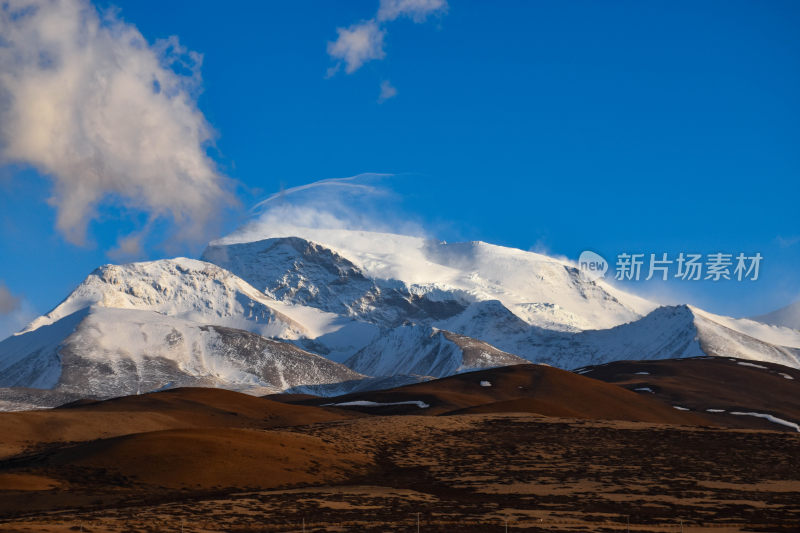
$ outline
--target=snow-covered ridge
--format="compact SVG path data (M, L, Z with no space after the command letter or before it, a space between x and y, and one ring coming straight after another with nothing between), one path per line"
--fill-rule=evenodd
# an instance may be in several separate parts
M449 317L459 313L475 299L463 291L437 285L409 285L400 280L371 278L347 258L319 244L295 237L278 239L268 239L252 243L221 246L210 245L203 255L203 259L231 271L270 297L287 305L311 308L383 327L397 326L409 319L429 321Z
M374 342L384 344L397 336L398 316L421 327L432 327L479 339L509 353L566 368L625 358L638 359L691 356L706 353L772 361L796 367L800 336L796 330L711 314L690 306L661 307L602 282L584 281L572 263L530 252L478 242L446 243L423 238L362 231L292 228L294 236L285 238L279 233L267 234L241 231L211 244L203 258L225 257L224 266L247 279L258 271L264 279L280 279L279 292L265 286L266 292L287 301L331 310L331 302L348 301L347 313L357 319L372 321L388 331ZM424 312L431 301L447 302L446 311L437 316ZM325 266L322 286L312 268L322 268L322 256L336 259ZM269 250L283 248L280 263ZM307 253L296 253L300 250L315 250L311 263ZM354 294L367 295L354 306ZM406 335L416 330L399 323ZM240 264L247 264L248 271L239 273ZM361 350L376 353L378 345ZM316 295L298 301L297 295ZM378 320L391 315L393 320ZM398 298L386 298L390 292Z
M268 339L260 335L239 329L196 323L186 319L164 315L154 311L93 306L74 313L56 322L0 342L0 387L28 387L52 389L65 393L102 397L145 392L176 386L210 386L239 390L258 389L273 393L301 385L317 385L361 379L361 375L341 365L287 343Z
M746 319L736 319L714 315L695 308L690 308L695 317L694 323L698 331L698 337L703 353L714 356L731 357L776 363L800 369L800 331L762 325Z
M707 319L734 330L767 343L794 348L800 348L800 330L784 326L767 324L750 319L738 319L714 314L692 306L690 306L693 312L700 317Z
M304 326L277 309L273 300L228 271L207 262L184 258L119 265L105 265L95 270L60 304L47 314L36 319L20 333L26 333L51 324L82 309L93 306L111 308L153 311L168 316L204 323L212 323L245 329L267 335L295 337L304 333Z
M211 243L202 258L230 270L268 294L335 312L331 302L354 301L354 293L364 295L362 311L369 311L369 304L376 294L394 290L405 296L414 295L427 301L449 301L455 306L482 301L498 301L527 323L541 327L569 331L606 328L635 320L654 309L656 304L619 290L606 283L583 280L574 264L540 254L478 242L448 243L416 237L361 231L296 228L295 235L268 235L249 233L238 233ZM309 249L326 250L309 262ZM359 305L348 305L348 310L359 315Z

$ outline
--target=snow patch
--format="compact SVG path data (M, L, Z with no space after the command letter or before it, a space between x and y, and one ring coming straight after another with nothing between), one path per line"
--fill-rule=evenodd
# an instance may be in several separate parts
M376 407L402 405L415 405L421 409L425 409L431 406L423 401L413 401L387 402L383 403L370 401L361 401L355 401L336 403L324 404L321 406L338 406L342 407L351 406Z
M480 384L480 386L485 387L490 387L492 386L491 382L487 381L481 381Z
M730 414L734 415L745 416L752 416L766 419L771 422L793 428L798 432L800 432L800 425L774 416L775 415L761 413L751 412L731 412Z
M738 365L745 366L762 369L767 369L769 368L765 366L752 363L744 362L737 362Z

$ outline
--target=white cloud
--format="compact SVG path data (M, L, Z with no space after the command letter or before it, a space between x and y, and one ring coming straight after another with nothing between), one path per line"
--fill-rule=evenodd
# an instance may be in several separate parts
M376 59L382 59L385 55L383 48L383 42L385 31L373 20L368 20L351 26L347 28L337 28L338 37L336 41L329 42L327 50L331 57L345 63L345 72L349 74L357 70L366 62Z
M0 315L10 314L20 308L20 299L11 293L11 292L4 283L0 280Z
M382 103L389 99L394 98L397 94L397 90L387 79L381 83L380 90L380 94L378 99L378 103Z
M118 239L116 246L107 252L107 256L113 260L119 262L125 262L135 260L143 255L143 240L146 233L136 233L129 235L123 236Z
M408 17L417 23L422 23L432 14L436 13L441 14L446 13L448 6L446 0L381 0L376 15L372 18L350 26L346 28L337 28L338 38L334 41L328 42L327 51L330 57L336 60L336 64L328 69L328 77L334 75L340 68L343 61L347 75L353 73L368 61L384 59L385 55L383 47L386 34L384 24L401 17Z
M8 336L20 330L32 320L36 315L35 311L29 303L23 298L12 293L4 283L0 279L0 342Z
M393 20L404 16L409 17L415 22L420 23L425 21L429 15L436 13L445 13L448 7L446 0L381 0L379 9L377 15L377 19L381 21Z
M308 198L315 198L312 194L324 190L326 194L320 198L326 202L330 195L338 197L343 195L358 196L377 196L382 194L382 190L371 183L391 176L389 174L365 173L354 176L341 178L329 178L279 191L271 195L254 206L252 211L257 213L266 211L276 204L286 201L291 197L295 198L304 195Z
M87 223L94 218L100 205L110 204L147 213L150 220L165 219L176 222L173 238L202 240L209 226L224 207L234 203L228 179L221 175L205 151L214 133L197 106L196 97L199 92L201 55L183 49L175 37L150 45L135 27L121 21L113 12L101 16L87 0L10 0L0 4L0 163L30 164L53 181L51 204L57 209L56 227L71 243L85 243Z

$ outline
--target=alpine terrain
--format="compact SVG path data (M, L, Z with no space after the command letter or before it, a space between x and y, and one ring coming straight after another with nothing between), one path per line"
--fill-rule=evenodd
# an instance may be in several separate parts
M713 356L765 361L800 369L800 332L788 317L792 310L779 312L780 319L759 321L718 316L691 306L660 306L601 281L585 281L573 263L540 254L478 242L449 243L417 237L363 231L293 228L265 234L263 228L247 227L209 244L200 260L180 258L97 268L58 306L0 344L0 407L7 409L57 404L76 397L109 397L186 386L218 387L259 394L292 390L327 395L389 387L481 369L535 361L568 370L620 360L647 360Z

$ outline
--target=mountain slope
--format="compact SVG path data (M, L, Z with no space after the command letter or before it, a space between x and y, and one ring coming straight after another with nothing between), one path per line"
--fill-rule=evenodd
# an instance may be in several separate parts
M358 414L341 410L290 405L236 392L213 388L177 388L159 392L115 398L103 401L80 401L57 408L25 413L0 413L0 432L4 437L0 446L0 460L21 453L33 442L44 444L60 443L64 444L101 439L135 433L199 427L232 428L273 428L352 418Z
M499 413L532 412L547 416L640 421L696 425L709 423L705 416L676 410L656 399L638 394L617 386L545 365L522 364L469 372L431 381L386 390L351 394L333 398L305 400L298 403L306 405L326 405L357 410L374 414L405 414L450 415L476 413Z
M391 330L344 362L347 366L363 374L375 376L415 375L441 377L476 369L526 363L524 359L502 351L482 341L444 331L422 326L406 325Z
M754 363L746 360L717 357L702 357L686 359L671 359L655 361L620 361L581 370L582 375L623 386L640 394L657 398L671 405L676 405L694 412L705 413L726 426L792 430L791 426L773 420L779 420L800 426L800 370L766 362ZM767 416L757 416L752 413L774 417L772 422Z
M205 325L148 311L93 307L75 313L52 325L12 337L0 344L0 349L5 354L7 345L25 343L29 348L38 342L41 347L9 367L0 369L0 387L37 387L96 397L132 394L176 386L210 386L241 390L259 387L271 393L299 385L321 384L358 379L362 376L341 365L287 343L271 340L247 331L211 325ZM59 333L70 332L65 338L53 337L51 330Z

